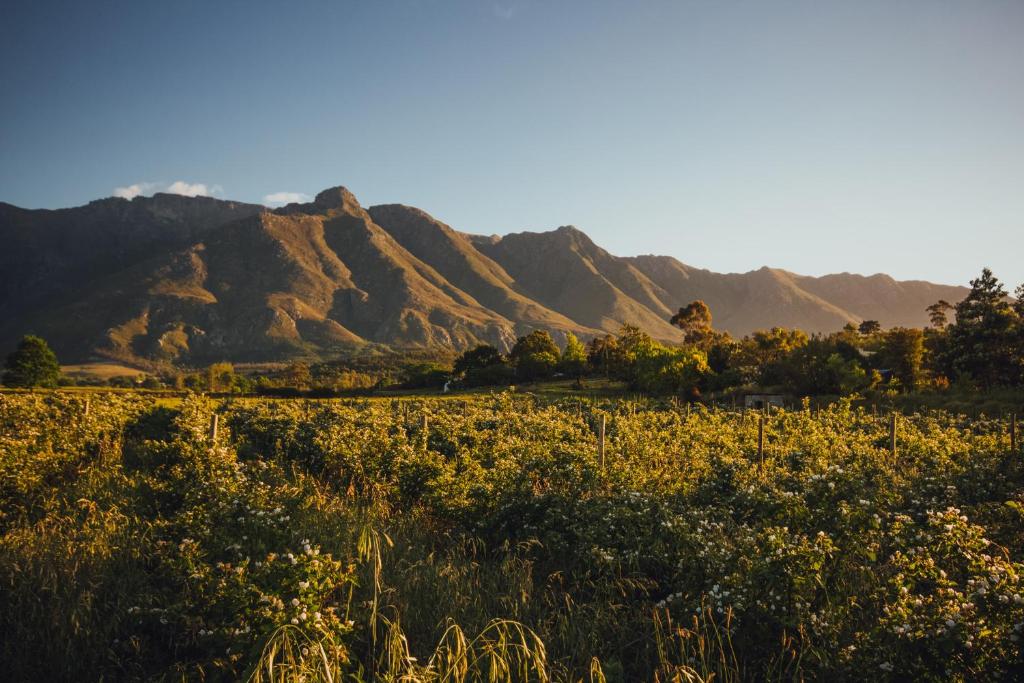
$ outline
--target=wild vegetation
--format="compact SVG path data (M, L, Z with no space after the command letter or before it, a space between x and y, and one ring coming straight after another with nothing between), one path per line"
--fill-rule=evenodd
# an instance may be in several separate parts
M5 680L366 680L403 681L1018 680L1024 671L1020 643L1024 620L1024 462L1010 447L1006 421L935 413L899 416L893 453L889 420L841 401L826 410L775 411L763 419L763 451L757 454L762 415L652 402L539 401L508 393L463 399L326 401L247 399L215 402L194 394L173 410L139 394L0 394L0 660Z

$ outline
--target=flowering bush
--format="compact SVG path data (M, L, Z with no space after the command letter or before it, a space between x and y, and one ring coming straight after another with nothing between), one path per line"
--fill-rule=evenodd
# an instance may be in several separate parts
M900 417L897 454L890 454L887 421L841 403L815 416L809 410L776 413L765 421L765 453L757 457L757 421L744 413L633 402L560 402L544 405L511 393L465 400L235 401L219 404L192 396L170 410L142 397L94 394L87 415L81 397L59 394L0 396L0 652L10 678L206 679L467 680L479 677L578 680L724 679L933 680L1012 679L1020 675L1024 614L1022 575L1024 488L1021 455L1008 452L1003 424L937 413ZM597 431L603 417L606 437L604 462L598 456Z

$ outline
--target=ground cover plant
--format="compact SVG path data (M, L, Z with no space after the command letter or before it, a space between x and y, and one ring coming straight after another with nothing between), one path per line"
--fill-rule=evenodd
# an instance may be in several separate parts
M143 394L0 394L0 660L5 680L457 681L1016 680L1022 675L1024 455L1011 452L1005 421L931 412L898 417L896 453L891 451L889 418L841 403L824 410L777 411L764 419L764 450L758 455L759 414L649 401L551 401L507 393L468 399L321 401L248 399L216 401L195 395L170 408ZM597 447L602 420L606 437L603 465Z

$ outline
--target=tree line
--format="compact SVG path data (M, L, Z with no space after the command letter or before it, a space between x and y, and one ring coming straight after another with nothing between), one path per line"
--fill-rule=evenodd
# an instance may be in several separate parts
M618 333L596 337L584 345L570 332L561 351L547 331L535 331L519 339L507 356L487 344L463 352L455 361L453 375L468 386L535 381L561 373L582 382L585 378L602 377L623 381L636 391L697 397L704 393L754 386L795 395L847 395L876 388L894 392L912 392L928 388L942 390L954 384L969 389L985 390L1024 386L1024 285L1018 288L1013 299L989 269L984 269L964 299L954 305L942 300L926 308L931 322L925 329L898 327L883 329L877 320L866 320L857 325L850 323L832 334L810 334L798 329L775 327L738 338L714 328L711 309L700 299L680 309L669 321L683 331L683 345L671 345L659 342L637 327L625 324Z
M543 381L558 376L570 378L580 387L589 379L602 378L623 382L636 391L693 398L749 386L793 395L848 395L869 390L906 393L927 389L942 390L954 385L971 391L1024 386L1024 284L1011 296L990 270L985 268L964 299L955 304L940 300L926 309L931 323L926 328L882 328L878 321L866 320L830 334L807 334L803 330L775 327L738 338L714 328L711 309L700 299L681 308L669 321L682 330L683 344L665 344L633 325L624 325L617 333L595 337L585 344L569 331L561 348L547 330L535 330L519 338L507 354L486 343L464 351L451 364L412 358L395 372L386 365L358 370L329 362L311 367L296 361L271 377L237 374L229 363L216 363L201 371L172 373L155 385L194 390L256 392L323 387L345 390L371 390L397 386L417 388L498 386ZM2 382L8 386L56 386L61 379L58 361L43 339L29 335L7 359Z

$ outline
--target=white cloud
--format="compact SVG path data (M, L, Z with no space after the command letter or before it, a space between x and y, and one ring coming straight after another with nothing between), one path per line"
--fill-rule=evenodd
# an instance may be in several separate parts
M129 199L142 195L149 195L155 192L163 192L191 197L200 196L211 196L220 195L224 189L219 185L208 186L202 183L192 183L179 180L169 184L152 182L141 182L122 187L116 187L113 192L113 196Z
M192 197L199 196L211 196L212 192L205 184L199 183L191 184L180 180L172 183L167 187L166 192L170 193Z
M263 201L269 204L283 204L308 202L309 196L303 193L297 192L276 192L264 196Z
M150 193L158 187L157 183L142 182L133 184L125 187L118 187L114 189L113 196L128 199L132 199L137 196Z

